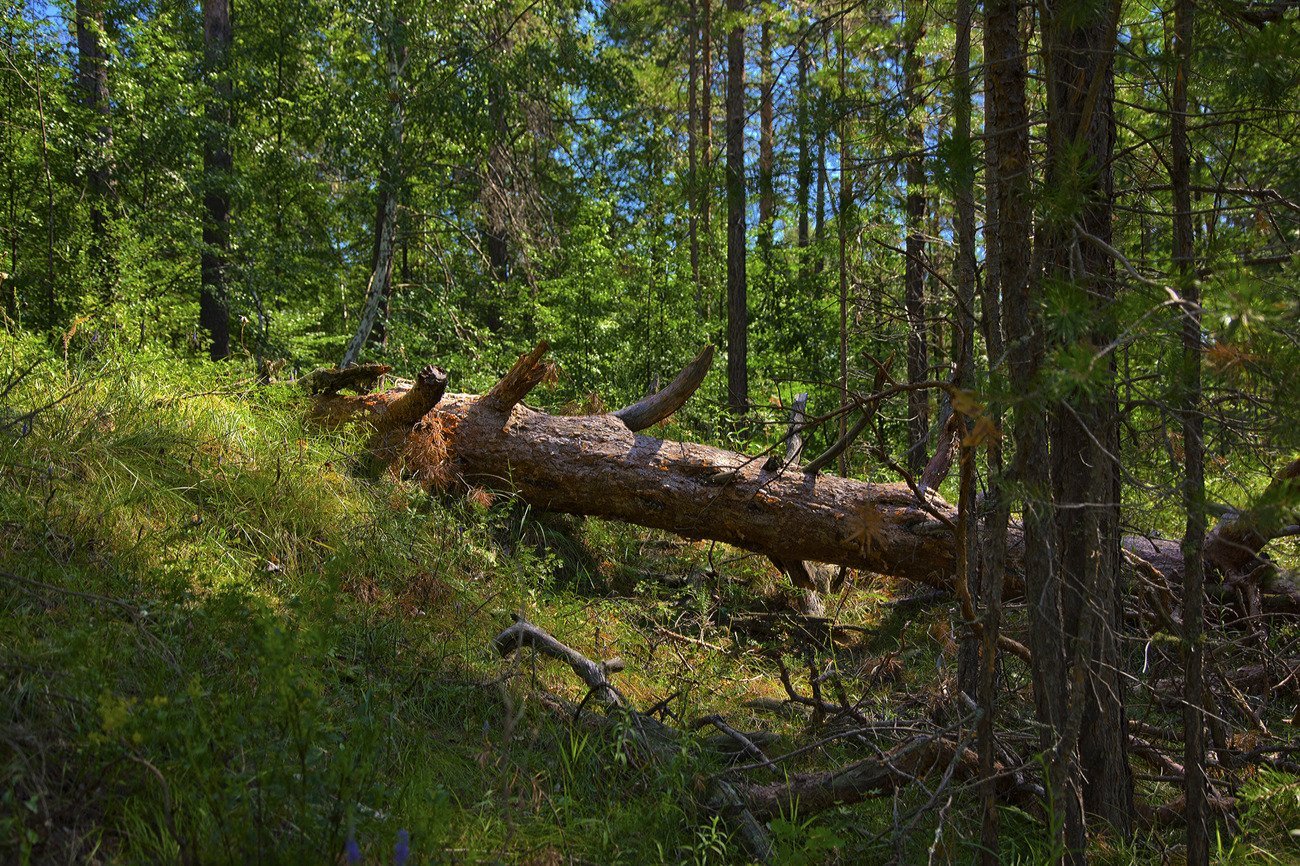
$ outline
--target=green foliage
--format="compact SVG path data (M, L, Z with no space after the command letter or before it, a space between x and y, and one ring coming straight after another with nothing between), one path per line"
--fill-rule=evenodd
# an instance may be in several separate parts
M775 75L773 244L747 248L751 424L723 424L724 364L662 431L756 453L778 441L793 395L806 390L815 417L840 408L840 327L850 392L903 378L912 325L901 307L910 123L923 126L927 378L952 376L956 196L968 187L990 220L981 95L966 140L951 134L953 4L880 15L851 5L755 3L737 15L711 4L712 125L706 160L702 116L689 117L687 53L700 2L252 0L238 4L230 64L233 172L215 180L202 166L212 88L204 73L202 12L193 4L103 2L110 99L107 141L80 88L72 4L11 3L0 8L0 390L21 379L0 405L0 560L1 661L0 860L297 861L340 858L350 842L369 860L387 859L403 828L420 857L493 861L563 856L597 862L729 862L739 855L725 825L686 806L708 767L686 746L679 762L647 772L622 731L573 729L516 702L525 693L483 646L507 610L525 609L597 646L647 648L631 687L688 713L740 705L755 690L779 694L769 647L731 631L735 654L668 656L657 631L685 620L710 629L774 592L768 566L685 545L655 557L652 533L537 514L519 502L488 509L440 499L356 465L360 434L305 429L301 394L286 384L254 385L253 361L285 359L282 379L340 359L372 273L378 185L393 154L388 125L395 98L406 113L394 280L383 331L363 352L407 375L430 361L451 369L456 390L484 390L520 352L548 338L563 375L539 400L572 413L627 403L666 381L707 342L726 352L723 86L727 29L748 28L745 149L751 175L759 137L757 25L769 22ZM1171 260L1168 151L1171 44L1164 14L1128 4L1116 55L1116 160L1095 166L1080 143L1053 141L1050 177L1042 134L1052 35L1029 26L1030 201L1038 250L1073 248L1034 274L1031 307L1046 355L1029 393L1012 393L982 331L975 338L977 399L1012 415L1118 397L1125 524L1179 535L1184 454L1174 407L1184 395L1181 310L1165 287L1190 288ZM1295 522L1294 488L1269 488L1272 471L1300 448L1300 259L1296 259L1297 120L1300 68L1294 10L1201 9L1191 83L1196 285L1202 295L1209 497L1228 506L1268 505L1273 526ZM791 863L884 858L892 815L870 804L771 825L782 860ZM205 192L216 182L230 190L233 215L227 298L234 358L208 366L196 318ZM1245 790L1248 834L1221 844L1223 861L1291 853L1292 782L1265 774ZM917 691L934 685L935 654L918 637L934 620L879 617L888 590L872 586L845 603L878 629L873 650L902 653ZM908 449L908 399L902 392L883 402L850 457L850 472L873 481L898 479L878 458ZM1007 862L1052 859L1036 818L1006 811ZM1097 188L1114 185L1111 254L1075 232ZM919 860L960 845L929 815L900 849ZM1051 11L1062 29L1086 27L1113 8L1096 0L1073 0ZM391 45L407 56L398 88L390 88L384 64ZM909 100L903 57L912 45L923 95ZM834 420L806 434L809 455L837 435ZM948 826L966 829L975 806L959 796ZM683 582L679 592L646 587L651 570ZM108 194L93 193L90 169L107 169ZM1297 562L1294 541L1273 548L1282 566ZM1113 858L1153 856L1141 838ZM991 284L980 236L978 287ZM972 68L985 64L976 32Z
M775 852L775 862L792 866L808 866L826 861L833 851L842 847L843 843L830 828L819 825L815 819L798 820L797 815L793 815L789 818L777 818L770 822Z

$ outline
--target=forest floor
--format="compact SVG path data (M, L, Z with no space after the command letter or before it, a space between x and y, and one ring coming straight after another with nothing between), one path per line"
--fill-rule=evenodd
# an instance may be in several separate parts
M517 612L590 658L626 661L613 680L631 704L689 732L697 719L718 713L732 729L769 732L761 748L772 757L825 738L832 720L792 702L781 672L797 695L844 690L857 713L880 723L872 733L838 738L782 762L783 771L829 769L900 741L912 727L953 723L954 611L916 587L865 577L825 601L837 629L798 619L798 595L767 561L730 548L606 522L539 514L518 503L451 499L365 469L359 433L307 429L302 392L289 385L259 385L248 370L147 359L68 362L48 357L12 387L0 414L0 856L3 862L388 863L426 863L727 863L747 859L726 821L704 808L701 790L730 762L750 760L711 728L690 732L669 757L647 757L618 725L599 725L590 699L577 720L544 692L581 705L587 692L566 666L523 650L504 660L490 644ZM936 799L918 784L898 795L803 817L796 804L770 827L778 863L969 862L978 849L977 794L962 783ZM1220 862L1300 862L1300 779L1261 772L1242 787L1240 832L1211 846ZM1004 863L1048 860L1037 818L1007 806L1001 816ZM1179 862L1178 829L1096 850L1097 862ZM1007 694L1027 694L1027 671L1013 658L1004 669ZM1151 724L1176 725L1177 714L1136 706ZM1143 795L1171 801L1172 787L1143 780Z

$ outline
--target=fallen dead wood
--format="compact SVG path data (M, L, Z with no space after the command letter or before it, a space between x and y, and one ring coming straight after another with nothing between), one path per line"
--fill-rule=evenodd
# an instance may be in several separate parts
M778 771L777 763L791 756L770 759L758 744L776 739L762 732L742 733L726 723L722 716L708 715L693 722L692 728L711 726L722 732L722 738L754 761L710 778L704 805L726 819L735 830L750 856L761 862L770 861L774 849L763 823L795 810L804 817L871 797L891 794L940 770L945 782L975 778L978 772L977 753L942 733L917 734L886 752L834 770L814 773L786 773L781 781L754 783L738 781L735 774L745 771ZM595 662L519 616L491 642L494 650L505 659L525 646L568 665L610 715L628 720L619 727L653 758L668 760L679 754L682 732L644 714L636 712L610 683L607 675L622 665ZM1006 796L1032 808L1032 791L1018 789L1014 774L998 767ZM897 722L868 726L888 733L897 729ZM567 709L567 704L552 702Z
M355 390L363 394L368 393L376 387L384 376L391 371L391 366L383 364L365 364L341 368L317 369L298 380L298 385L311 394L323 394L332 395L343 389Z
M786 814L813 815L837 806L855 803L869 798L893 794L936 770L945 770L949 764L956 766L955 778L975 778L978 771L978 755L972 750L943 737L919 735L875 758L866 759L841 768L822 772L789 774L784 780L765 784L752 784L738 788L750 813L760 820L768 820Z
M1269 663L1256 663L1244 665L1215 675L1214 679L1235 690L1251 695L1271 696L1275 693L1300 694L1300 658L1278 658ZM1181 680L1175 677L1152 681L1149 686L1155 696L1166 699L1173 704L1178 704Z
M515 617L514 624L500 633L493 641L493 647L503 658L523 647L527 646L569 665L600 702L612 706L619 707L625 705L622 697L609 681L608 674L622 669L622 660L614 659L597 664L554 638L550 634L519 617Z
M677 753L680 732L651 717L632 710L609 682L607 674L617 668L611 662L597 663L559 641L544 630L516 615L513 624L495 637L491 645L504 658L526 646L567 664L606 708L607 712L627 714L631 723L625 728L643 749L658 759L669 760ZM708 807L724 817L733 827L749 855L759 862L770 862L773 853L772 844L765 829L749 810L745 802L728 781L718 780L711 788L707 798ZM762 753L750 738L734 730L718 719L716 724L730 740L743 739L748 748L761 757Z
M679 408L703 378L712 354L707 349L663 392L613 414L562 417L539 412L520 404L532 388L553 374L544 343L523 356L487 395L444 394L445 374L427 367L414 384L360 397L335 394L318 396L312 415L326 424L361 417L375 425L384 458L396 470L439 487L481 486L507 490L542 509L609 518L670 531L686 538L721 541L784 561L824 562L912 580L947 591L953 590L955 507L926 491L923 498L908 484L882 484L824 475L705 445L659 439L637 432ZM1265 509L1226 516L1206 539L1206 560L1211 572L1229 581L1247 579L1266 591L1280 584L1262 550L1270 539L1289 529L1279 505L1300 485L1299 458L1282 471L1264 499ZM1182 581L1182 555L1178 541L1136 536L1123 540L1131 561L1140 560L1173 584ZM1018 565L1023 545L1019 527L1009 528L1006 591L1011 597L1023 591Z

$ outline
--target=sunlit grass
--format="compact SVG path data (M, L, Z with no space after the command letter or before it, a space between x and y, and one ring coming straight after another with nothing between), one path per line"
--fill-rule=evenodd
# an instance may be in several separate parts
M608 522L542 515L509 500L491 506L431 497L416 486L367 474L357 430L327 433L304 426L302 394L289 385L259 385L239 366L188 365L150 357L45 359L8 397L4 418L65 398L0 438L0 694L0 860L22 862L67 859L103 862L334 862L351 839L367 862L391 862L398 830L409 831L414 862L736 863L744 857L726 825L699 806L701 787L722 764L689 734L674 758L647 764L612 734L551 713L533 698L540 687L578 704L587 696L565 667L526 656L505 663L489 649L490 637L518 611L593 659L624 658L617 686L640 709L664 702L666 722L685 729L696 717L721 712L735 728L777 733L774 755L817 737L806 713L772 711L786 696L777 669L784 662L801 692L833 662L865 713L903 718L941 717L955 670L953 613L945 606L891 607L886 602L915 590L873 577L825 601L839 621L861 626L810 652L788 634L737 626L741 618L795 608L798 597L762 558ZM960 787L945 811L921 816L906 839L893 837L894 817L927 802L923 791L801 818L796 805L772 830L783 862L870 862L902 852L909 861L965 862L978 835L974 792ZM1252 845L1284 856L1295 802L1292 778L1279 774L1247 789L1250 838L1224 846L1221 860L1237 863ZM1004 824L1006 862L1040 863L1048 854L1035 820L1008 810ZM789 771L820 770L864 756L851 742L833 742L786 762ZM1169 840L1143 840L1099 854L1104 862L1149 862ZM0 375L24 368L37 349L10 345ZM1027 695L1018 661L1007 662L1007 683Z

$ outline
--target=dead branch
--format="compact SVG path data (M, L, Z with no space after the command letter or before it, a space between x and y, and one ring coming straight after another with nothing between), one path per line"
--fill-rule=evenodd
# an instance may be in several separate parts
M611 413L633 432L644 430L666 419L680 409L702 383L710 368L714 353L714 346L708 345L665 388L632 405Z
M624 706L624 701L615 687L609 682L607 674L613 667L609 662L598 664L557 640L545 631L518 615L513 615L514 624L499 634L492 642L493 648L504 658L525 646L568 664L600 702L617 707Z
M493 639L492 646L504 659L524 646L566 663L604 705L607 713L626 713L632 722L629 728L632 737L651 755L666 760L675 755L680 735L678 731L647 715L635 712L609 682L607 675L613 666L611 662L598 664L555 638L543 629L516 615L513 624ZM711 787L707 800L709 807L728 821L736 831L749 855L759 862L769 862L773 854L771 841L765 830L729 782L718 780ZM729 735L744 736L728 728Z

